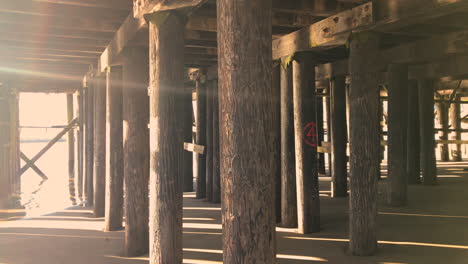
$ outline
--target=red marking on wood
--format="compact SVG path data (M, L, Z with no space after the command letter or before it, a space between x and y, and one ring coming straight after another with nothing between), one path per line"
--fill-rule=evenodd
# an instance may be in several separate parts
M316 125L314 122L310 122L305 126L304 131L304 139L306 143L312 147L317 147L318 145L318 141Z

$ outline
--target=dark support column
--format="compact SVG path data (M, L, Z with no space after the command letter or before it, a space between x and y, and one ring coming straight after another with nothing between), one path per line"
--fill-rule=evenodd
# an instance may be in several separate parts
M93 177L94 167L94 84L89 80L86 89L86 139L85 147L86 157L84 187L84 197L85 201L83 205L86 206L92 206L94 199Z
M70 199L73 205L77 204L76 203L75 182L75 139L74 134L76 130L72 129L68 132L68 156L69 160L68 163L69 185L69 191ZM74 120L73 94L67 94L67 113L68 125Z
M330 130L329 134L331 138L331 153L332 157L331 161L332 171L332 183L331 187L332 193L332 197L347 197L347 158L346 154L347 142L347 132L346 109L346 89L345 76L336 76L331 80L330 91Z
M149 188L149 131L148 127L149 119L149 108L148 85L149 70L148 53L147 48L144 49L130 48L124 52L123 61L123 106L124 134L123 138L124 158L124 188L125 198L124 203L125 211L125 252L126 256L138 256L148 252L149 240Z
M163 264L167 263L182 264L182 176L183 170L180 165L183 161L184 152L183 145L183 131L190 128L189 124L183 124L179 122L184 117L183 94L188 90L184 90L184 44L185 18L178 13L170 11L149 15L150 63L150 192L150 264ZM160 18L164 18L163 23Z
M417 184L421 183L420 172L420 146L419 123L419 107L418 86L418 82L415 80L410 80L408 86L408 99L407 120L408 124L407 131L407 175L409 184Z
M213 98L212 94L213 86L213 81L208 81L206 88L206 113L205 111L206 119L206 146L205 150L206 164L206 200L210 202L213 200L213 169L212 171L213 163L213 148L212 144L213 132Z
M408 87L408 65L389 64L388 73L388 198L388 203L393 206L404 206L407 202L407 183L408 181L406 172L407 168L407 117L408 113L407 109Z
M272 74L271 20L272 6L271 1L267 0L248 1L218 0L217 3L219 68L220 119L221 169L223 203L222 207L223 227L223 263L276 263L275 223L276 219L274 210L275 176L279 157L277 145L281 139L277 128L277 108L279 104L279 90L271 90Z
M192 97L192 91L191 87L185 87L186 91L184 92L183 101L182 103L184 108L183 113L184 113L184 117L182 121L184 126L188 128L181 132L184 134L184 142L190 143L194 140L192 139L193 133L192 127L193 125L193 120ZM183 192L191 192L194 190L193 185L193 158L194 152L185 151L184 153L183 170L184 168L183 177Z
M434 125L434 82L431 80L420 80L418 89L419 101L420 134L421 154L421 165L423 181L424 185L432 185L437 184L437 174L435 152Z
M105 213L106 180L106 87L105 76L96 76L94 80L95 84L95 92L94 125L94 200L94 217L104 217Z
M461 125L460 106L459 102L461 97L457 94L454 98L455 102L451 104L450 111L450 118L451 128L456 130L461 129ZM453 145L453 150L451 151L452 157L452 161L453 161L457 162L462 161L462 157L461 144L458 143ZM451 139L453 140L457 140L457 141L461 140L461 132L457 131L453 132L452 131L452 135Z
M106 133L107 141L106 149L107 153L106 162L106 189L105 212L105 227L106 231L114 231L122 228L123 216L123 183L124 179L123 140L123 100L122 96L123 76L123 71L122 66L112 66L107 69L106 85L107 103L106 111L107 115L106 123L107 123Z
M324 140L325 131L324 130L324 118L323 120L324 112L324 102L323 104L324 99L322 96L318 96L316 102L317 106L317 125L318 145L322 146L321 145ZM318 153L318 173L324 175L326 175L326 171L325 160L326 153ZM324 88L324 94L326 90Z
M84 127L84 106L83 102L84 96L84 92L81 86L77 94L78 109L77 110L78 122L77 141L78 167L76 183L77 187L77 195L80 201L80 203L83 202L83 173L84 169L83 164L83 159L84 155L83 148L84 144L83 139L84 141L84 133L83 129Z
M197 114L196 131L196 144L201 145L206 147L207 140L206 135L207 131L206 130L207 126L206 113L207 95L206 88L207 90L205 77L202 73L198 73L198 76L195 81L196 85L197 102L196 103ZM198 154L197 164L196 183L196 198L201 199L206 197L206 150L204 154Z
M449 132L448 133L449 126L448 128L449 123L448 116L449 105L444 101L436 103L437 108L437 112L439 121L442 129L443 130L439 132L439 139L442 140L448 140L448 136ZM442 143L444 144L439 144L439 149L441 157L441 161L449 161L449 147L447 143ZM444 100L444 98L440 98L438 99Z
M297 227L298 220L297 215L297 204L296 181L295 159L294 124L293 99L292 65L283 65L281 67L281 86L280 97L281 119L281 201L281 226L286 227Z
M282 174L281 169L282 171L282 166L277 166L277 170L275 174L275 209L276 223L281 225L282 205ZM280 62L274 62L272 69L272 90L276 91L281 93L281 69L282 67ZM275 130L281 131L281 99L275 109L275 116L277 117L275 120L275 126L276 126ZM279 155L276 160L281 161L281 141L276 145L277 150L275 153Z
M318 178L318 172L317 149L318 143L316 127L316 100L315 77L315 66L310 58L305 55L296 55L293 65L293 97L294 105L293 107L294 115L295 155L296 167L297 204L298 224L298 232L304 234L320 231L320 208Z
M0 85L0 152L0 209L7 209L11 206L10 202L12 197L12 185L10 173L10 167L11 161L9 144L10 142L10 128L12 123L9 106L10 104L10 92L8 88L1 84Z
M219 139L220 135L219 124L219 104L218 83L217 78L214 82L213 97L214 97L213 112L213 203L221 203L221 189L220 168L220 144Z
M377 203L377 178L380 168L379 105L378 71L375 64L380 61L379 42L379 36L375 33L366 32L354 34L350 46L349 64L351 81L349 94L350 114L350 197L350 217L349 226L350 238L349 249L351 254L363 256L373 254L377 248L376 227Z
M326 121L327 127L326 126L327 136L327 141L331 142L331 104L330 97L325 97L325 103L323 108L325 112ZM333 166L331 162L332 160L332 154L331 152L323 155L325 156L323 157L327 156L328 162L328 175L332 176L333 174ZM326 90L328 90L328 94L330 94L330 87ZM324 121L323 124L325 123Z

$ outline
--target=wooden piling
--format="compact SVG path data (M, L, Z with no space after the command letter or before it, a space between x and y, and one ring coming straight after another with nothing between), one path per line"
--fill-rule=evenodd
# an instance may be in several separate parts
M150 57L150 179L150 264L163 264L167 263L182 264L182 175L183 171L180 166L183 161L183 131L191 128L186 124L182 124L178 121L183 120L183 101L181 95L185 92L184 85L184 44L185 18L178 12L167 11L153 14L148 16L149 21ZM206 123L203 124L206 130Z
M437 174L435 152L434 125L434 81L425 79L427 80L420 80L418 88L419 102L420 137L421 151L421 166L423 182L426 185L432 185L437 184Z
M185 87L186 90L183 95L184 95L182 104L183 108L184 117L182 123L189 128L182 131L184 137L184 141L189 143L193 141L193 131L192 127L194 122L193 121L192 93L192 89ZM191 192L194 190L193 183L193 157L194 153L187 151L184 152L183 169L184 169L183 176L183 192Z
M316 101L317 115L317 127L318 143L321 147L323 141L325 141L325 134L324 113L324 97L322 96L318 96ZM318 153L318 173L322 175L326 175L326 163L325 156L326 158L326 153ZM324 93L326 93L326 89L323 89Z
M94 217L105 217L106 185L106 95L105 76L100 75L94 77L94 93L95 97L94 114L94 172L93 174L94 178Z
M275 113L274 113L277 118L275 120L275 130L281 132L281 69L282 65L278 62L273 62L272 73L272 86L271 84L272 89L280 94L280 99L277 106L275 108ZM282 165L277 166L277 170L275 174L275 207L276 223L281 225L281 219L282 197L281 193L282 191L282 186L281 182L282 174L281 169L282 171ZM281 135L280 140L276 146L277 150L274 152L280 156L274 159L281 160Z
M363 256L373 254L377 248L376 227L377 205L377 176L380 170L380 163L379 112L379 100L378 75L376 64L380 59L379 44L379 37L377 33L365 32L353 34L350 44L350 55L349 59L350 81L349 101L350 107L350 176L350 208L349 235L350 239L349 248L351 254Z
M10 97L9 90L4 84L0 84L0 136L0 158L0 209L8 209L10 206L10 201L12 197L12 185L10 173L10 133L11 119L9 106L10 102Z
M89 81L86 88L86 103L85 101L86 116L85 149L85 176L83 184L84 184L84 196L83 194L85 200L83 204L85 206L92 206L94 199L93 177L94 167L94 84L90 81Z
M290 228L297 227L297 204L296 181L295 159L294 124L293 97L292 65L286 65L284 63L281 67L281 88L280 97L281 119L281 226Z
M77 204L76 203L75 182L75 135L74 137L75 130L73 129L68 132L68 165L69 191L70 199L73 205ZM71 123L74 118L73 95L74 94L67 94L67 117L68 123Z
M408 92L408 65L390 64L388 71L388 189L388 193L387 202L392 206L404 206L407 202L407 150L407 124L408 106L407 102Z
M199 72L198 76L195 81L197 98L196 105L197 112L196 131L196 144L206 146L207 141L206 128L207 128L206 111L207 96L206 89L206 77L203 73ZM206 197L206 154L197 154L197 160L196 187L196 198L201 199Z
M279 91L271 89L272 75L272 62L271 21L272 5L270 0L247 1L217 0L218 36L218 62L220 106L220 135L222 192L223 198L222 207L223 229L223 263L276 263L276 257L274 200L275 184L273 177L277 171L279 155L277 145L281 138L275 124L277 118L275 109L279 104Z
M439 140L448 140L449 118L448 114L449 110L449 106L447 102L446 103L444 98L439 98L444 101L436 103L437 113L439 122L442 130L439 133ZM439 148L441 161L449 161L449 148L448 143L438 144Z
M148 126L149 120L149 99L148 95L149 61L147 48L129 48L124 52L123 61L123 109L124 131L123 139L124 155L124 188L125 198L124 203L125 211L125 254L130 257L142 255L148 252L149 242L149 143L150 143Z
M214 101L213 106L213 203L221 203L221 189L220 168L220 145L219 138L220 134L219 127L219 103L218 84L218 80L216 79L213 84L213 97Z
M122 92L123 80L123 71L122 66L111 66L107 68L105 92L107 99L107 107L105 107L106 119L105 125L106 145L106 186L105 209L105 227L106 231L114 231L122 228L123 216L123 184L124 180L123 147L123 96Z
M421 183L420 168L420 146L419 123L419 105L418 86L418 82L415 80L410 80L408 84L408 98L407 103L408 105L407 114L407 170L408 184L417 184Z
M312 59L305 55L297 55L293 63L293 98L295 149L295 153L297 198L298 232L304 234L320 231L320 207L318 177L318 171L317 148L318 144L316 122L316 100L315 77L315 66Z
M330 87L330 130L329 132L331 144L331 150L332 182L331 187L332 197L347 197L347 157L346 153L347 145L347 130L346 107L346 89L345 76L336 76L331 80Z
M77 142L77 156L78 166L76 183L77 189L76 187L78 199L80 200L80 205L83 201L83 186L84 166L83 168L84 162L84 134L84 130L83 132L84 127L85 115L83 98L84 100L84 92L82 87L80 87L77 93L77 115L78 119Z
M213 98L212 93L213 87L213 83L211 80L207 82L206 89L206 110L205 114L206 118L206 146L205 150L206 168L206 200L210 202L213 200L213 148L212 144L213 132Z
M456 95L454 98L454 102L451 104L450 109L450 119L451 129L461 129L460 103L458 103L460 100L460 95ZM458 162L462 161L462 157L461 144L454 144L452 148L451 155L452 153L452 161ZM461 133L458 131L454 132L452 132L451 140L461 140Z

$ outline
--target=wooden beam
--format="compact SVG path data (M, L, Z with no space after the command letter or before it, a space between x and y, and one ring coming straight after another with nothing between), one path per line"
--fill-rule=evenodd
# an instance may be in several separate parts
M94 152L93 156L94 160L94 193L93 212L95 217L104 217L106 209L105 207L106 197L106 119L106 79L104 75L98 75L93 78L94 92L94 142L93 146Z
M143 18L144 15L164 11L178 9L184 9L196 7L204 3L207 0L133 0L133 12L135 18Z
M72 205L76 205L76 201L75 180L75 130L70 130L68 133L68 161L69 191L70 198ZM73 94L67 94L67 118L69 124L74 118ZM77 116L77 124L79 124L79 119Z
M368 3L361 6L337 14L333 16L320 21L302 29L277 39L273 40L273 60L294 54L296 52L321 48L326 47L333 47L343 45L347 40L349 36L348 32L353 29L362 26L371 24L373 21L372 11L373 7L372 3Z
M126 46L139 35L137 34L144 29L147 29L146 21L142 18L137 19L130 15L129 15L115 34L114 38L104 51L100 57L100 70L103 71L109 66L113 64L117 59L118 61L119 56Z
M125 0L98 0L100 1L92 0L32 0L36 2L54 3L62 5L76 6L83 7L102 8L111 9L130 10L132 9L132 5L131 1Z

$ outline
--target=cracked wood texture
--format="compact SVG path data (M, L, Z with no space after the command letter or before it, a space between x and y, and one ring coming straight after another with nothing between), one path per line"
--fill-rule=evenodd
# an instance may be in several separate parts
M157 25L151 20L149 24L150 54L150 142L150 264L182 264L182 167L184 154L183 143L183 130L190 129L190 125L179 121L183 119L183 93L188 92L184 87L184 35L185 19L177 13L170 13L165 21Z
M347 130L346 107L346 85L345 76L336 76L331 80L330 85L330 132L329 130L331 141L331 162L332 170L331 168L332 178L332 197L347 197L347 156L346 152L347 146Z
M219 125L219 102L218 83L218 79L214 80L213 95L214 98L213 103L213 203L221 203L221 189L220 168L220 148L219 143L220 145L219 138L220 134Z
M123 216L123 182L124 178L123 163L123 116L122 82L122 66L112 66L107 69L106 91L107 93L107 128L106 132L107 136L107 154L106 161L107 165L106 172L106 182L105 227L107 231L117 230L122 228Z
M293 100L294 122L296 184L297 188L297 202L298 232L304 234L320 231L320 210L317 149L318 144L317 131L315 73L315 66L312 59L306 55L298 55L293 62L292 80L293 82Z
M420 172L420 147L419 124L419 107L418 86L418 82L415 80L410 80L408 84L408 95L407 124L407 175L409 184L417 184L421 183Z
M380 170L379 106L379 76L376 65L379 60L379 47L380 37L375 33L354 33L350 45L350 52L349 65L351 82L349 91L350 123L350 208L349 234L350 238L349 249L351 254L361 256L373 254L377 248L376 227L377 205L377 181Z
M92 83L88 83L88 87L86 88L85 113L86 111L85 126L85 176L83 184L84 200L84 206L92 206L94 201L93 174L93 165L94 157L93 159L94 151L93 152L94 139L94 88Z
M106 85L105 76L97 76L94 78L95 88L94 129L94 174L94 217L102 217L105 215L106 177Z
M420 126L421 166L423 182L426 185L432 185L437 184L437 174L435 152L434 125L434 80L419 80L418 92L419 98L419 116Z
M406 142L407 138L407 113L408 81L408 66L404 64L391 64L388 68L388 144L388 194L387 201L390 206L404 206L407 202L407 146Z
M275 113L277 120L275 123L277 131L281 134L281 79L281 75L280 71L281 65L280 63L273 63L272 72L272 89L280 94L280 99L276 108L275 109ZM281 206L282 194L281 196L282 188L281 179L282 175L281 170L282 170L281 165L279 165L275 174L275 207L276 223L281 225ZM278 160L281 160L281 136L280 134L280 139L277 143L276 147L278 156Z
M271 27L271 18L272 8L270 0L247 1L225 0L217 0L218 26L219 77L220 111L220 136L222 192L223 250L223 263L237 264L246 263L268 264L276 263L275 214L274 205L275 180L279 157L277 145L280 139L276 124L277 118L275 109L279 104L279 91L272 90Z
M281 129L281 226L290 228L297 227L297 205L296 182L295 157L294 126L293 97L292 65L281 65L280 76L280 89Z
M123 61L123 108L124 130L123 140L124 158L124 190L125 198L124 202L125 214L125 254L130 257L135 256L139 256L148 252L149 240L149 154L149 131L148 127L149 115L149 99L148 95L149 61L147 48L129 48L124 52Z

